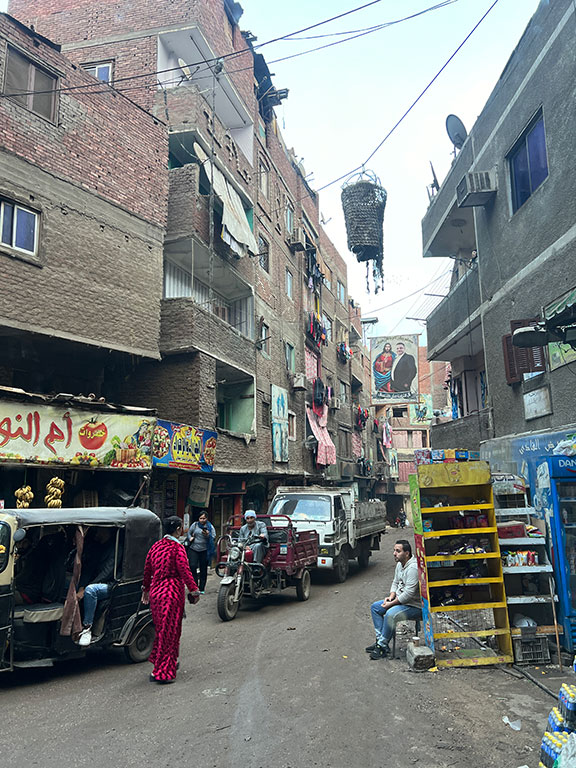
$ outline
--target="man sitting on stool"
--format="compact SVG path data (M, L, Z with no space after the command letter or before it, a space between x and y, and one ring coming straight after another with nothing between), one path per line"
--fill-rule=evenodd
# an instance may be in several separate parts
M421 601L419 587L417 559L412 557L411 544L406 540L399 540L395 543L393 554L397 564L389 596L383 600L378 600L371 605L371 613L376 635L376 642L366 648L371 660L376 660L384 658L389 654L389 642L394 633L396 624L400 621L422 619Z
M256 512L253 510L247 510L244 515L246 522L240 529L239 534L239 542L250 542L246 551L253 551L253 562L258 563L262 563L268 546L268 531L265 523L256 519Z

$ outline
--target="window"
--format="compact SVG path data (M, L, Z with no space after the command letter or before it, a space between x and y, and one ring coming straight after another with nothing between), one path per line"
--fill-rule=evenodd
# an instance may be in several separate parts
M296 440L296 414L292 412L288 412L288 434L289 440Z
M340 321L336 320L335 323L335 339L337 343L343 342L348 343L348 333L346 328Z
M338 432L338 452L340 456L346 457L350 457L350 432L344 429L340 428Z
M324 276L323 280L324 284L328 289L332 290L333 275L332 270L328 266L324 265Z
M260 348L263 354L269 356L270 352L270 331L269 326L263 323L261 326L260 339Z
M326 337L328 341L332 341L333 337L332 330L332 319L327 315L323 312L322 317L323 328L324 327L326 331Z
M345 305L346 301L346 296L345 287L343 283L339 280L337 282L337 297L340 302Z
M340 400L342 405L346 404L348 399L348 384L345 382L340 380L340 395L339 393Z
M259 166L259 188L261 193L267 198L269 194L269 169L266 164L260 161Z
M294 210L290 202L287 202L285 212L285 216L286 232L288 236L293 232L294 226Z
M401 408L393 408L392 410L392 414L393 418L404 418L407 414L407 409L405 408L399 407Z
M530 125L513 149L509 156L509 160L512 186L512 199L514 212L520 208L540 185L548 175L548 169L544 126L543 117L541 112Z
M85 71L101 81L110 84L112 80L113 61L107 61L94 64L90 64L82 65L82 67Z
M294 346L287 342L285 342L285 350L286 366L288 371L294 374L295 370L295 351Z
M11 47L8 47L4 92L20 105L37 114L50 120L54 120L56 97L55 89L57 81L56 77L50 74L37 66L31 61Z
M258 241L258 255L260 267L269 273L269 245L267 241L259 234Z
M270 407L270 403L262 400L262 425L269 428L271 420Z
M540 346L528 348L513 347L512 340L514 331L519 328L531 326L538 322L537 318L510 321L510 333L503 336L502 341L505 371L506 380L508 384L520 383L525 373L541 373L546 371L546 359L544 347ZM480 400L487 399L485 371L481 371L481 389Z
M287 296L291 299L293 298L293 276L290 270L286 267L286 292Z
M13 249L28 254L36 255L37 249L39 214L11 202L5 201L0 201L0 242Z

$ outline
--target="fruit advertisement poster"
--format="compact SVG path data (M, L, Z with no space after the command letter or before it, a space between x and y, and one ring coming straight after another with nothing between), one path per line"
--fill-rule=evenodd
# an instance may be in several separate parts
M210 430L201 429L188 425L161 420L157 420L154 434L153 447L153 466L160 466L207 472L212 472L214 467L217 439L217 433Z
M134 469L145 469L151 466L152 437L156 419L130 414L108 413L38 404L27 404L0 400L0 462L15 462L83 466L91 468Z

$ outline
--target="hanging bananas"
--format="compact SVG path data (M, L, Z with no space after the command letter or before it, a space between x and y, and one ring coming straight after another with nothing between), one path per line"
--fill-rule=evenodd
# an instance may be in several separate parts
M47 508L62 508L62 497L65 485L64 480L58 477L52 477L46 487L46 494L44 501Z
M16 490L14 494L16 499L16 508L29 508L30 504L34 497L31 486L27 485Z

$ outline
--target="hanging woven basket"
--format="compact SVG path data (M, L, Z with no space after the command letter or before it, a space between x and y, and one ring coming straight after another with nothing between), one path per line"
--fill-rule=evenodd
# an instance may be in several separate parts
M363 262L373 259L379 262L382 258L383 252L383 220L387 197L387 193L376 176L368 173L363 173L344 184L342 189L341 198L346 227L348 247L355 254L358 261Z

